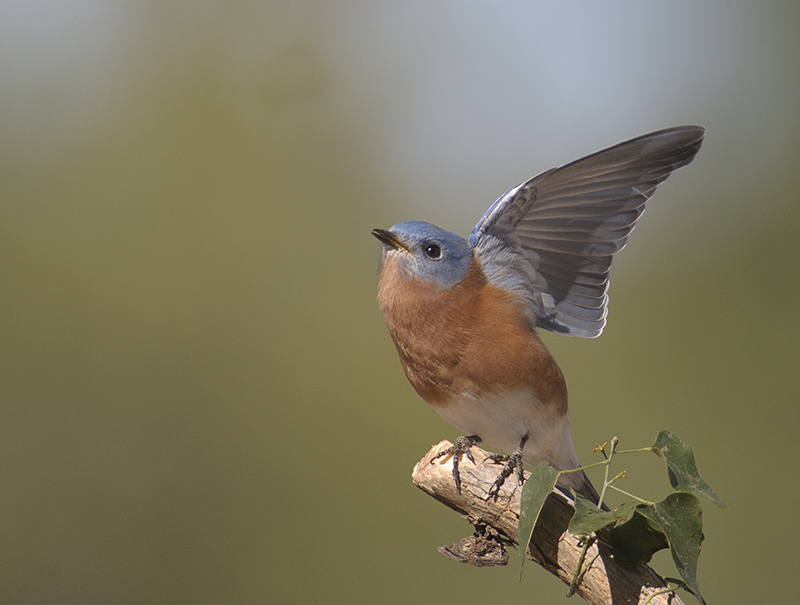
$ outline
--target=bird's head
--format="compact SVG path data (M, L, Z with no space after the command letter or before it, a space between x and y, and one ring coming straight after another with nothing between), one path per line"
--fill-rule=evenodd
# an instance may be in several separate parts
M411 221L396 224L388 230L374 229L371 233L383 243L382 268L389 262L396 262L404 275L409 278L417 278L425 282L443 289L449 288L461 282L469 271L472 263L472 251L467 241L455 234L425 222Z

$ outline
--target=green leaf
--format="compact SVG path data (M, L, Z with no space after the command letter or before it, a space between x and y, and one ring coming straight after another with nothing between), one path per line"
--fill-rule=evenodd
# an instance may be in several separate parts
M700 476L695 463L695 458L692 450L688 445L668 431L661 431L652 447L652 451L665 460L671 485L677 491L687 491L706 496L719 507L727 508L723 501L718 497L712 489Z
M609 533L609 542L613 550L614 559L620 567L630 568L642 563L648 563L654 553L669 546L668 540L658 525L642 514L642 511L648 509L652 505L640 504L634 506L634 511L629 520L611 529Z
M575 512L569 524L568 531L573 534L580 534L585 535L599 530L610 525L627 521L631 516L636 508L637 504L633 502L625 503L613 511L603 511L586 498L578 494L575 499Z
M636 502L628 502L622 504L613 511L613 513L617 520L617 524L622 524L630 519L640 504Z
M521 495L520 514L518 525L518 536L521 556L522 560L520 574L522 569L535 525L545 501L553 489L561 473L549 466L544 460L534 470L524 484Z
M574 502L575 512L568 526L568 531L573 534L579 534L586 535L599 530L616 521L612 513L603 511L588 499L576 493Z
M702 605L706 605L700 594L697 578L697 563L701 548L701 544L704 538L702 530L702 509L699 499L693 494L686 492L675 492L641 512L652 521L658 524L668 538L672 557L680 574Z

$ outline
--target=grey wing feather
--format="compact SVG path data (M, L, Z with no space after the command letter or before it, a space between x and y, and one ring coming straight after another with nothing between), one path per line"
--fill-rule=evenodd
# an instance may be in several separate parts
M606 324L610 264L614 255L621 250L657 186L675 170L691 162L701 145L706 130L698 126L682 126L654 132L619 144L560 167L544 172L504 194L491 206L472 231L469 240L491 284L522 293L537 327L564 334L585 337L597 337Z

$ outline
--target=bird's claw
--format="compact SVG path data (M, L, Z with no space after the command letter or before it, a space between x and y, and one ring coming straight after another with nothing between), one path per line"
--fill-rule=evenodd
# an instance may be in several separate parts
M469 436L459 436L453 445L438 453L431 459L431 463L441 457L453 454L453 467L452 471L457 493L461 494L461 484L459 468L459 463L462 455L465 455L469 461L475 464L475 460L471 451L472 446L479 444L481 441L480 437L474 435Z
M516 473L520 485L524 484L524 473L521 449L511 455L497 454L490 454L484 461L489 460L497 464L504 463L502 470L488 492L489 497L496 500L505 481L512 473Z

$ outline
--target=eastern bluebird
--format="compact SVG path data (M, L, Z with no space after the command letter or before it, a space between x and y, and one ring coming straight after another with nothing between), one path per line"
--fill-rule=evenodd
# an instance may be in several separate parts
M568 336L599 337L606 323L610 265L614 254L621 250L657 186L675 170L690 163L702 144L705 128L684 125L647 134L542 173L505 193L483 214L467 240L431 224L415 221L398 223L388 230L376 229L371 232L383 243L378 300L406 375L416 392L449 423L464 433L449 452L454 454L453 475L460 491L458 464L461 455L471 456L469 447L482 441L512 455L492 457L507 462L489 493L496 496L505 479L516 471L521 483L523 462L534 466L544 460L560 471L580 467L569 430L567 388L561 370L536 333L537 327ZM559 488L570 488L597 503L598 495L583 471L560 476Z

